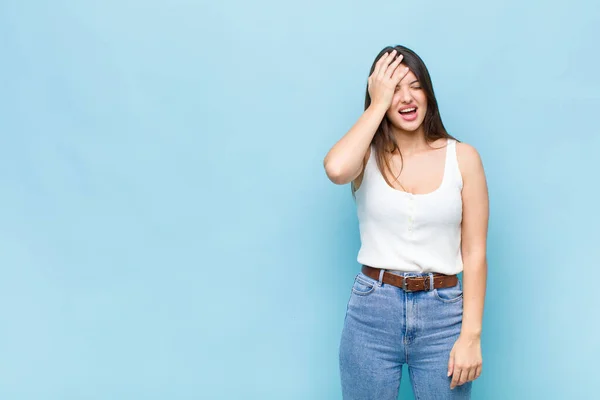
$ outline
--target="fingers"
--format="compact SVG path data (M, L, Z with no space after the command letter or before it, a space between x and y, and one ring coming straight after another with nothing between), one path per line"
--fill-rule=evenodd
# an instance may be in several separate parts
M397 83L392 80L391 77L398 69L403 57L400 53L397 58L398 51L394 49L390 52L387 52L380 57L375 64L372 74L368 77L368 93L372 100L370 101L380 103L388 108L391 103Z
M391 63L387 68L384 75L389 78L394 74L397 69L397 68L401 62L404 56L401 53L396 59L396 60Z
M377 61L373 72L370 78L372 77L376 77L380 79L387 77L392 79L397 78L398 83L408 72L408 67L404 70L398 68L404 57L401 53L394 61L394 58L397 53L395 49L390 52L386 53Z
M395 49L394 49L379 60L383 62L379 65L379 69L378 72L376 76L380 79L384 77L389 66L397 52Z
M470 368L467 375L466 381L473 381L475 378L476 380L476 372L477 368L473 367L474 368Z
M458 385L461 385L467 382L468 381L468 377L469 369L461 369L461 373L459 378L458 381Z
M392 75L391 78L395 83L399 83L409 72L410 71L409 67L404 67L406 68L396 68L396 69Z
M457 366L453 372L453 377L450 386L450 390L457 386L462 385L467 382L473 381L479 377L481 373L481 366L470 368L458 368Z
M455 368L453 372L452 378L450 386L450 389L454 389L459 383L461 376L462 370L458 368Z
M373 76L375 77L379 75L383 64L388 57L389 57L390 53L386 53L376 62L375 67L371 76Z
M398 52L395 48L394 50L386 53L377 60L372 76L375 76L379 78L382 78L387 75L388 77L392 74L385 74L391 66L390 64ZM401 54L398 58L403 57ZM393 67L395 68L398 64Z

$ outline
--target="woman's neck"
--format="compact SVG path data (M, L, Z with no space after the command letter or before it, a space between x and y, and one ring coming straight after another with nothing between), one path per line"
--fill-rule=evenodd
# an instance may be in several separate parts
M404 131L398 130L394 130L394 136L403 155L409 156L412 154L418 153L425 150L430 149L423 130L421 126L418 130L411 132Z

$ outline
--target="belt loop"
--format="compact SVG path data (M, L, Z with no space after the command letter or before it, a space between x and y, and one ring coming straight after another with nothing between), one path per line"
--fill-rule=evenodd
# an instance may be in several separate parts
M382 286L383 282L382 283L383 278L383 275L385 271L382 267L382 269L380 269L378 282L379 286Z
M430 282L428 291L433 290L434 286L434 277L432 272L429 272L428 277L429 275Z

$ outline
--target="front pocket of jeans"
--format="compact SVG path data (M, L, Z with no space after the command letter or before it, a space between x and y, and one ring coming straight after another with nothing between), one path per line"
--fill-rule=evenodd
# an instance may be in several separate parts
M463 298L463 294L462 285L459 279L457 283L454 287L438 288L434 289L433 292L436 298L443 302L450 303L459 301Z
M352 288L352 292L357 295L365 296L370 294L375 290L376 282L373 281L366 277L362 277L362 274L359 273L355 278Z

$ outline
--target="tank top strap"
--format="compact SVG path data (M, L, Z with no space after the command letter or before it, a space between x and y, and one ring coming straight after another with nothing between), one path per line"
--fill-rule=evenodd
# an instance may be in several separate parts
M448 168L448 177L451 182L456 185L462 190L463 183L462 176L459 167L456 148L457 140L448 138L448 146L447 150L448 154L446 167Z

